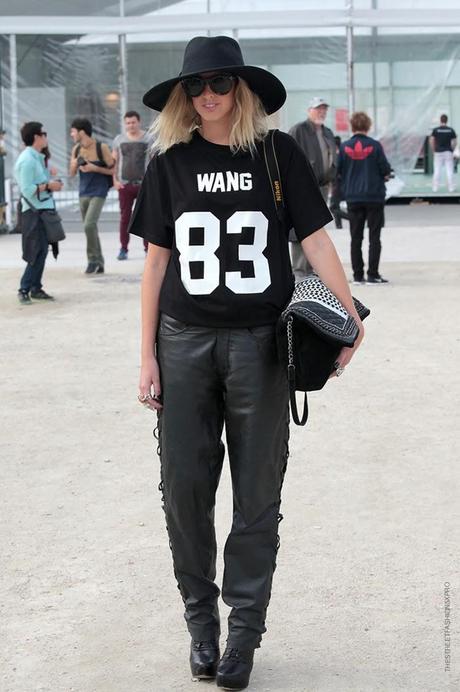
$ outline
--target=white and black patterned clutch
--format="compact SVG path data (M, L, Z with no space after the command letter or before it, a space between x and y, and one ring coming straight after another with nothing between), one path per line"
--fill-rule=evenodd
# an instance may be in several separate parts
M291 409L294 422L299 425L304 425L308 417L308 404L306 392L323 388L335 368L336 360L343 346L352 347L359 334L359 328L355 320L316 274L310 274L304 280L297 283L290 301L280 317L278 331L278 347L280 356L287 368ZM361 321L371 313L361 302L353 298L359 316ZM303 414L299 416L295 395L296 391L305 392Z
M312 273L296 284L290 302L283 312L281 318L285 323L290 315L295 316L305 322L324 339L343 346L353 346L359 332L356 322L339 301L334 294L330 291L316 274ZM354 298L354 303L361 321L371 313L361 302Z

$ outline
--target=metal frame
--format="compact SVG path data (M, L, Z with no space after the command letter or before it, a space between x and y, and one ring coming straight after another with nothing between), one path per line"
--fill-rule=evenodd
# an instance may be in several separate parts
M63 35L112 34L157 33L184 31L204 31L227 30L236 27L240 29L250 29L306 27L433 27L450 27L453 33L460 32L460 9L426 10L384 10L380 9L360 10L350 9L325 11L318 9L309 9L296 11L236 12L159 15L155 14L125 17L79 16L2 16L1 34Z
M426 28L449 27L450 34L460 33L460 9L426 10L383 10L377 8L377 1L373 0L374 8L367 10L355 10L352 0L345 0L343 10L308 9L295 11L261 11L184 14L152 14L125 17L125 0L119 0L119 16L3 16L0 31L1 35L9 35L10 82L12 107L11 140L11 152L14 158L18 153L16 35L56 35L71 36L99 35L102 41L104 35L117 36L119 47L119 76L121 103L121 118L125 112L127 99L127 34L151 34L155 36L167 32L208 33L231 30L235 36L239 30L254 30L289 28L340 28L345 30L347 42L347 79L349 112L354 111L354 80L353 29L360 27L372 28L374 36L378 28ZM376 97L374 92L374 109L376 109Z

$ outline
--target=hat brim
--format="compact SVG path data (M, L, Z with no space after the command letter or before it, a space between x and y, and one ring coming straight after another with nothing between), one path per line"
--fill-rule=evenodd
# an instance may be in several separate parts
M238 65L234 66L219 66L212 68L206 69L206 72L211 72L220 71L240 76L245 80L252 91L258 95L261 100L268 115L274 113L281 108L286 99L286 91L283 84L276 76L264 69L259 67L243 65ZM153 87L143 96L143 104L152 109L160 111L164 108L171 93L175 85L185 78L197 75L197 71L192 73L182 74L175 78L167 80Z

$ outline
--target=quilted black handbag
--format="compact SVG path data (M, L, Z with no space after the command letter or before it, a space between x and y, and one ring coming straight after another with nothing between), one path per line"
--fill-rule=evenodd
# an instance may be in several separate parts
M281 360L285 363L287 370L291 409L293 420L298 425L305 425L308 418L308 407L307 392L322 389L334 370L337 357L344 346L352 347L359 334L359 329L354 319L316 274L312 273L296 284L290 302L284 310L278 323L277 333L278 349ZM284 202L274 143L274 135L275 131L271 131L263 143L265 161L273 192L274 200L280 222L285 225ZM359 316L362 321L370 314L370 310L354 297L353 299ZM299 417L295 395L296 390L305 392L303 414Z
M322 389L335 369L335 363L343 346L352 347L360 332L354 319L316 274L312 273L296 284L291 300L281 315L277 330L279 355L287 368L292 416L296 425L305 425L308 418L308 402L306 392ZM305 392L303 413L300 419L298 413L295 395L296 390ZM371 312L354 297L355 306L361 321Z

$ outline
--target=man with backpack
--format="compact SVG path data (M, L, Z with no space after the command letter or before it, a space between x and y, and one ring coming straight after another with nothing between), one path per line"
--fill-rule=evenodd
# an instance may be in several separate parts
M120 249L117 259L125 261L128 257L129 236L128 229L132 209L139 192L141 184L149 158L148 153L150 140L146 132L141 128L140 115L135 111L127 111L124 116L124 122L125 132L114 138L113 145L113 156L115 160L114 185L119 194L120 214ZM148 242L144 240L144 250L147 251Z
M97 141L92 136L92 124L87 118L75 118L71 124L70 135L75 145L72 150L69 173L73 177L79 171L79 190L80 208L87 241L87 253L88 263L85 274L104 273L104 261L98 231L97 223L108 192L113 183L113 172L114 160L107 144Z

